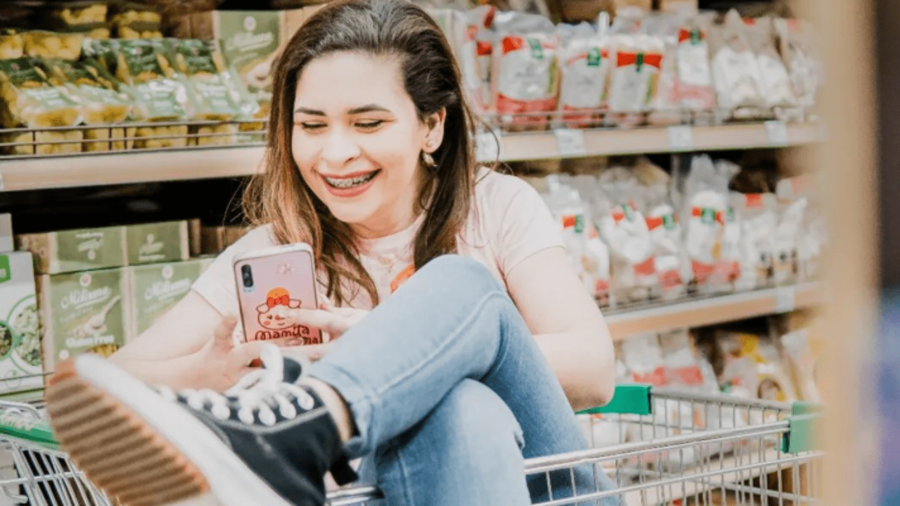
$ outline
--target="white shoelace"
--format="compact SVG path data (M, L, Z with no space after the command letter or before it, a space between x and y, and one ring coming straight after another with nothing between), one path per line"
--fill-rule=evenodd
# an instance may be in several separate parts
M195 390L188 389L178 392L184 397L191 408L203 412L207 403L211 405L209 410L212 415L221 420L230 419L231 411L228 405L229 399L236 399L238 406L238 419L245 424L251 425L255 423L254 413L258 411L260 421L269 427L276 423L275 408L285 419L294 419L298 414L296 409L288 397L293 396L304 410L312 410L315 402L313 397L304 389L294 384L284 382L283 373L283 359L280 351L276 345L268 345L263 348L260 358L265 366L245 376L233 387L222 394L209 389ZM162 396L171 400L176 400L176 393L168 387L157 387Z

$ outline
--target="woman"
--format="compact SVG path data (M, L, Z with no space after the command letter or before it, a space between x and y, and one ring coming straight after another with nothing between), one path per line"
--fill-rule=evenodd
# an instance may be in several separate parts
M440 28L418 7L402 1L362 0L330 4L313 16L288 43L275 71L267 170L245 193L245 208L259 226L222 254L196 283L191 293L146 333L107 361L85 355L61 367L48 390L48 410L64 448L93 481L126 503L160 505L196 498L206 504L322 505L323 477L327 470L341 483L355 479L346 459L364 457L364 472L377 482L389 504L522 505L548 495L546 477L525 482L522 459L586 448L572 410L607 403L613 391L613 352L605 321L568 263L557 228L538 194L521 180L476 168L472 145L473 118L465 102L458 68ZM332 339L325 345L281 349L256 342L232 345L231 333L239 306L230 266L236 254L276 244L304 241L314 246L322 291L331 301L318 310L297 310L308 325L326 330ZM553 477L554 498L597 488L590 465L571 476L567 471ZM262 354L263 370L247 365ZM300 374L302 356L314 360ZM167 385L154 390L143 384Z

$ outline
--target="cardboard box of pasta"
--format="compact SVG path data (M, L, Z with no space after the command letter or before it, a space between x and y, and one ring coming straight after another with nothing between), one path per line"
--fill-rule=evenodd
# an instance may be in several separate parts
M40 274L56 274L125 266L126 262L124 231L122 226L73 230L21 235L16 236L17 249L30 251L35 256L35 271Z
M172 222L153 223L127 226L125 231L127 255L127 265L139 265L152 263L181 261L189 259L190 249L188 221L174 221Z
M196 280L209 264L207 259L195 259L190 261L156 264L128 267L128 284L131 294L129 301L131 305L129 326L130 324L130 337L136 337L151 327L153 323L180 301L189 291Z
M0 254L0 395L38 389L43 387L39 321L38 317L32 255L28 252L9 252Z
M56 363L85 352L93 352L107 357L124 345L127 339L128 305L128 292L125 270L121 268L103 270L40 276L38 285L39 304L43 325L42 347L44 352L45 368L49 371L54 370Z

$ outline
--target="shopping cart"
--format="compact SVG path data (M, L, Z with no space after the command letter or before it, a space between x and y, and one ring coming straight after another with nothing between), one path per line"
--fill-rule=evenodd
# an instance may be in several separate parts
M812 447L812 429L818 418L817 406L740 399L731 397L652 389L645 385L619 386L611 404L577 414L592 448L588 450L527 460L525 474L532 485L541 480L550 497L539 506L602 504L682 506L796 506L815 503L818 494L822 453ZM0 424L6 433L0 435L0 504L107 506L114 504L95 489L58 449L37 410L27 405L0 401ZM347 488L328 495L331 506L357 506L381 504L381 492L374 486ZM593 487L576 486L575 471L586 471L594 476ZM600 490L600 474L605 474L619 486L614 490ZM9 420L20 420L21 431L9 430Z

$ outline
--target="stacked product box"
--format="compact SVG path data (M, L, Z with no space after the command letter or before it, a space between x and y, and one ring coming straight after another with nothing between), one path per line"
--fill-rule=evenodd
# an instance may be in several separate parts
M10 215L0 213L0 395L8 397L12 394L38 390L42 387L42 365L40 349L40 330L36 304L36 293L33 268L32 253L12 251L12 233Z
M21 235L16 238L19 248L33 251L38 279L38 304L43 325L41 340L46 371L53 371L58 362L84 352L91 352L109 356L144 329L144 322L153 320L179 301L184 294L199 274L199 267L182 267L181 263L203 265L198 261L188 261L190 250L188 221L169 222ZM137 297L135 289L139 283L147 283L149 272L162 279L161 287L174 281L182 288L152 301ZM161 294L165 288L156 288Z
M147 330L163 315L183 298L187 294L194 282L212 261L212 257L177 262L152 264L128 267L128 282L130 293L130 321L129 336L137 337Z

